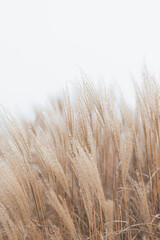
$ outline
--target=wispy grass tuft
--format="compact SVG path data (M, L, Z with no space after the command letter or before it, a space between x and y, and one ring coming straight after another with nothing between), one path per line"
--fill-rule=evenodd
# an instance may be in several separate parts
M71 99L67 90L63 99L51 100L50 108L46 108L45 112L37 111L35 120L31 124L24 120L21 124L2 108L0 112L0 132L1 136L0 143L0 239L7 240L40 240L71 240L84 239L89 240L112 239L160 239L160 118L160 89L154 78L145 71L142 89L134 82L134 86L137 103L135 109L131 109L123 98L118 102L112 93L103 88L97 90L91 81L87 79L86 74L82 75L82 82L76 85L74 103Z

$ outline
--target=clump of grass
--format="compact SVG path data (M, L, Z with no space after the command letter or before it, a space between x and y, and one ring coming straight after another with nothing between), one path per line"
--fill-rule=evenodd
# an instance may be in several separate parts
M144 81L141 89L134 83L137 103L135 109L130 109L124 99L118 102L112 93L107 92L105 88L98 91L90 81L83 75L81 84L77 84L75 102L71 100L67 90L64 99L52 100L51 105L45 112L37 111L35 120L31 123L25 121L21 124L2 108L0 118L1 139L0 146L0 239L17 240L21 239L30 240L54 240L86 239L90 240L109 239L160 239L160 175L159 171L160 167L160 104L159 99L160 89L154 78L146 72L143 77Z

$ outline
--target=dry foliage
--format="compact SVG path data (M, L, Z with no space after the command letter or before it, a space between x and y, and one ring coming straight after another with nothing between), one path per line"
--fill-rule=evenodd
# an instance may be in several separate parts
M1 133L0 152L0 239L19 240L40 240L86 239L95 240L106 239L110 240L117 239L160 239L160 135L159 125L160 121L160 105L159 98L160 90L153 77L145 73L142 89L134 83L137 103L133 111L122 98L119 104L115 99L113 93L106 92L105 88L100 91L96 90L92 83L83 76L83 82L76 87L76 97L73 104L67 91L64 99L51 101L52 107L44 112L37 111L35 121L31 123L25 122L20 124L2 108L0 120Z

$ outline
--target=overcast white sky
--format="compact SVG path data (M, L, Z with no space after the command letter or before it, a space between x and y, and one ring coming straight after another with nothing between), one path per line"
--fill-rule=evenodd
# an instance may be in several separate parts
M66 81L74 81L75 77L78 76L80 67L94 79L99 79L103 78L106 82L117 84L122 88L125 95L130 99L130 73L131 71L140 82L141 71L145 61L149 69L159 77L160 63L160 0L54 0L0 0L0 103L12 111L16 111L17 107L24 113L28 113L31 103L38 103L42 104L45 101L48 94L57 94L65 85Z

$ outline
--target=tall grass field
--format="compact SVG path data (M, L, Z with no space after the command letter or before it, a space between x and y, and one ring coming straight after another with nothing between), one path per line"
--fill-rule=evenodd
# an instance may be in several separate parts
M104 88L97 89L92 82L84 77L76 87L74 96L66 90L64 97L53 100L45 111L36 110L34 121L24 120L20 122L13 117L8 111L1 107L0 118L0 240L11 240L107 240L140 239L144 240L155 239L160 239L160 89L155 79L145 72L142 86L140 87L133 81L136 103L135 108L131 108L123 98L117 100L114 93Z

